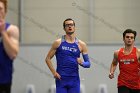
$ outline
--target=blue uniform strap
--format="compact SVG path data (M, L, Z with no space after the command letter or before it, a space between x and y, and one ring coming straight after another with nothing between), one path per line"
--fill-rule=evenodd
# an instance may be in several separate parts
M79 40L78 38L75 38L75 42L78 46Z
M10 25L10 23L6 23L5 30L7 30Z
M64 42L65 40L65 35L63 35L61 39L61 42Z
M83 54L83 57L84 61L81 66L85 68L90 68L90 64L91 66L90 61L88 55L89 54Z

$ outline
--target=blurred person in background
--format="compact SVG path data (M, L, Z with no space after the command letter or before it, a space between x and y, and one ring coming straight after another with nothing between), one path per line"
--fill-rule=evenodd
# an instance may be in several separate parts
M17 55L19 50L19 32L18 27L9 23L5 22L5 19L7 11L7 0L0 0L0 93L11 93L12 78L13 68L13 62Z

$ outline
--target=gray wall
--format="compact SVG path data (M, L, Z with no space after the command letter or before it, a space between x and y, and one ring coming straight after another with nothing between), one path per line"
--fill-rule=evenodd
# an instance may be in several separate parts
M7 16L7 20L13 23L18 25L18 17L21 17L22 21L21 39L21 43L28 44L51 44L54 40L58 38L59 35L64 34L62 23L66 18L70 17L74 19L76 24L76 28L77 36L81 39L86 42L97 44L108 43L120 43L121 39L120 37L122 32L123 31L128 28L131 28L139 32L140 24L139 20L140 13L139 8L140 10L140 0L14 0L9 0L9 11ZM22 6L23 10L21 16L18 16L18 9L19 11L18 2L22 1ZM139 38L136 42L140 42L140 37L137 38ZM139 37L140 36L140 35L138 32Z
M8 10L6 18L7 21L13 24L18 26L18 22L19 20L18 19L19 17L18 12L19 14L18 10L19 12L18 8L19 10L18 3L19 0L8 0Z
M14 63L14 69L13 80L12 93L26 93L26 86L29 84L34 84L36 92L37 93L49 93L48 91L52 84L53 85L54 84L54 80L51 74L44 61L47 53L50 47L51 46L21 46L20 48L20 52L17 58ZM97 91L100 83L101 84L105 84L107 85L108 93L117 93L117 88L116 83L117 85L117 80L118 68L115 75L115 78L111 80L108 78L109 70L110 65L113 57L113 52L117 49L121 47L121 45L88 45L90 59L92 65L90 69L85 69L81 67L80 66L80 71L81 83L85 85L86 91L86 93L97 93ZM55 65L55 56L53 60L54 62L54 67ZM137 47L140 48L140 46Z

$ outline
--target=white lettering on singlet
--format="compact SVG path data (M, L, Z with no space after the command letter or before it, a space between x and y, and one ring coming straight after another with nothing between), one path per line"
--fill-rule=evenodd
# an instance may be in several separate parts
M135 61L133 60L135 59L121 59L120 62L123 62L125 64L129 64Z
M73 52L77 52L77 49L73 47L73 48L65 46L62 46L62 50L67 50Z

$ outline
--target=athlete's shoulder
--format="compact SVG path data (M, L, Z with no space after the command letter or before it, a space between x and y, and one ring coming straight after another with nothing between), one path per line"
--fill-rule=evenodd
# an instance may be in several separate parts
M7 29L6 28L8 35L12 37L16 40L18 41L19 39L19 29L16 25L10 24L8 22Z
M124 47L122 47L116 50L114 51L117 52L125 50L124 49Z
M61 38L57 39L52 43L55 44L60 44L61 42Z
M58 39L57 39L54 41L52 46L54 47L52 48L58 48L61 43L61 38L60 38Z
M138 52L140 52L140 49L138 49Z
M116 51L115 49L114 54L118 54L120 50L120 49L117 50Z
M140 52L140 49L136 47L135 47L138 52Z
M10 24L9 23L9 28L8 26L7 30L9 33L18 35L19 33L19 29L16 25Z
M140 56L140 49L138 48L136 48L139 56Z
M114 57L117 58L118 58L119 50L120 52L121 48L119 49L114 51Z
M18 31L19 31L19 28L15 25L9 23L8 22L9 26L7 30Z
M80 40L78 40L79 44L82 45L86 46L86 43L84 41Z
M79 43L79 48L81 52L81 53L86 54L88 50L87 51L87 46L85 42L81 40L80 39L78 45Z

